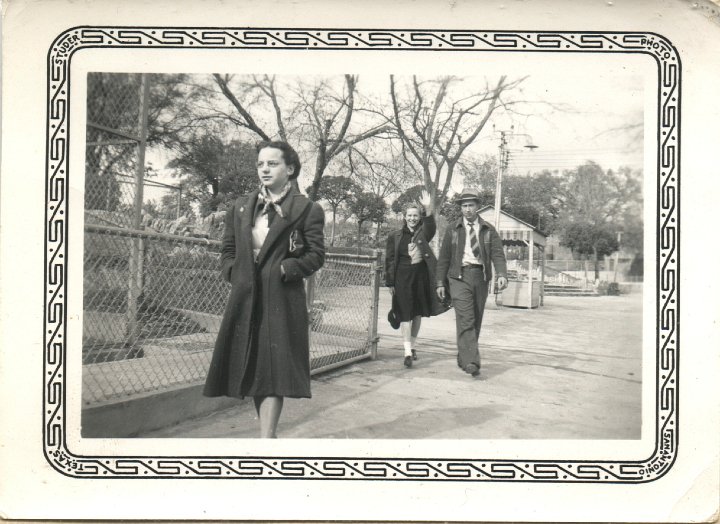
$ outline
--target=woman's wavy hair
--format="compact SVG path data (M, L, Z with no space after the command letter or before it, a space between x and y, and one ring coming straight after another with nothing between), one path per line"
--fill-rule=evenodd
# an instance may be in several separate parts
M287 142L281 141L261 141L256 146L256 152L259 153L262 149L269 148L279 149L282 153L283 159L286 165L293 166L294 170L293 174L288 177L292 180L298 178L301 168L301 163L297 153Z
M408 210L411 209L418 209L419 213L422 219L422 217L425 212L425 210L422 204L418 203L409 203L403 207L403 219L406 215Z

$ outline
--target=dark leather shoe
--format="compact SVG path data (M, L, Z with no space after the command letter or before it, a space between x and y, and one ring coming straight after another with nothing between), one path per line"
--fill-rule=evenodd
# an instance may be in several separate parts
M411 368L412 366L412 357L410 356L406 356L404 359L404 366L408 368Z
M472 376L477 378L480 374L480 367L473 363L472 363L468 365L467 365L464 370Z
M418 360L418 358L416 350L413 349L412 352L412 360Z

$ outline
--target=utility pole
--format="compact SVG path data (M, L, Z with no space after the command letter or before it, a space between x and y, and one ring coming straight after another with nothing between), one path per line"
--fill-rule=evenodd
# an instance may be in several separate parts
M498 159L498 169L496 181L495 201L494 210L494 226L499 235L500 232L500 217L502 197L502 181L504 173L508 163L506 146L507 144L505 131L500 131L500 139ZM495 294L495 278L493 278L490 283L490 294Z
M496 183L495 200L495 208L494 227L499 233L500 229L500 216L502 197L502 181L504 173L508 163L507 160L507 151L505 147L507 144L505 131L500 131L500 138L498 162L498 171Z
M499 235L500 233L500 223L502 200L502 180L509 163L509 152L506 147L507 145L507 137L516 136L524 136L529 141L524 147L532 151L538 147L531 143L531 136L525 133L514 133L514 126L511 126L509 132L503 131L499 131L500 135L498 162L498 172L496 181L494 226ZM529 285L532 286L532 268L528 266L528 277ZM495 289L495 279L492 279L490 286L490 294L494 293Z

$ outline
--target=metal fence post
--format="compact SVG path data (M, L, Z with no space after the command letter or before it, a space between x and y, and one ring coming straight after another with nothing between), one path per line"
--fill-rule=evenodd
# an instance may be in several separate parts
M372 285L373 295L372 299L369 337L371 352L371 359L374 360L377 358L378 334L377 336L379 300L379 294L382 265L382 254L380 250L375 250L375 258L374 263L371 267L372 275Z
M138 136L138 157L135 172L135 189L132 227L137 230L142 229L142 213L145 157L147 134L149 84L146 74L140 74L140 98ZM129 260L128 296L127 311L127 343L132 346L136 344L139 334L138 317L139 301L142 291L142 272L143 244L139 238L133 238L131 244L131 252Z
M316 275L314 274L306 279L306 305L312 324L312 318L313 306L315 297Z
M176 203L176 217L175 215L176 220L180 218L181 213L182 191L182 185L181 183L178 187Z

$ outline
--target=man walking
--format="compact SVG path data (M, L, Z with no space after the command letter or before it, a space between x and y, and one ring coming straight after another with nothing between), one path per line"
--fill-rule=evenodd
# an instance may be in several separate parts
M478 347L478 342L489 285L492 275L491 263L498 276L497 284L499 291L507 287L506 263L501 240L495 228L481 218L478 214L480 200L477 192L464 189L455 202L461 206L462 218L448 226L439 253L436 275L436 292L441 300L445 300L446 292L445 282L449 281L449 292L455 310L458 352L457 363L464 371L475 377L480 376L480 357Z

